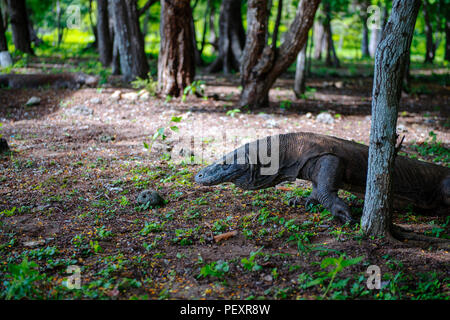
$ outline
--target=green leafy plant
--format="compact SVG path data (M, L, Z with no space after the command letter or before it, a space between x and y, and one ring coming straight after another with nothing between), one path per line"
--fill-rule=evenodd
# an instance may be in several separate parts
M233 109L226 112L227 117L228 116L230 116L234 118L236 114L241 112L241 110L239 109Z
M205 82L201 80L196 80L191 83L191 84L184 88L183 92L182 101L184 102L186 99L187 95L196 95L204 97Z
M157 94L158 86L158 82L154 80L153 79L151 73L148 73L148 78L146 79L138 78L132 82L131 83L134 89L143 89L147 91L151 96L155 96Z
M33 261L29 261L26 256L19 265L9 264L8 267L9 275L7 275L3 283L5 290L2 295L8 300L13 299L32 298L39 294L36 284L36 282L43 280L46 276L40 274L38 269L38 265Z
M179 123L182 119L182 117L179 117L173 116L170 121L170 125L166 128L159 128L152 137L150 144L144 141L143 144L144 144L144 148L148 150L149 153L151 153L154 142L159 138L163 141L167 138L166 131L166 130L170 130L174 132L178 132L179 128L175 125L172 123Z
M329 291L332 286L337 274L345 268L359 263L364 258L361 256L356 258L350 259L345 259L345 255L342 255L338 258L333 258L331 257L323 259L320 265L322 269L326 269L331 266L331 270L327 272L322 272L320 277L311 281L307 285L308 287L324 283L324 281L329 280L328 286L322 296L325 297Z
M423 156L432 156L434 162L441 162L447 165L450 165L450 150L445 147L441 141L437 141L437 135L433 131L429 131L429 138L421 144L415 144L414 147L419 154Z
M245 269L249 271L258 271L262 270L262 266L259 265L255 260L257 256L261 254L262 247L256 251L250 253L250 257L241 259L241 263L244 268Z
M210 276L218 278L223 278L225 274L229 271L229 266L228 262L220 260L207 264L201 268L200 273L197 277L198 278L205 277L203 278Z

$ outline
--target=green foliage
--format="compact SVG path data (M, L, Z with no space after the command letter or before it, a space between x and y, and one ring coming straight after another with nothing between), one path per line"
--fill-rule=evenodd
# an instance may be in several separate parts
M201 80L196 80L191 83L191 84L184 88L183 92L182 101L184 102L186 99L187 95L197 95L204 96L205 84L205 82Z
M319 277L311 281L307 285L307 287L322 284L327 280L329 280L328 285L322 297L325 297L331 288L335 279L337 274L345 268L353 265L357 264L362 261L363 257L361 256L356 258L350 259L345 259L345 255L342 255L338 258L324 258L320 265L322 269L326 269L330 266L330 271L319 272Z
M223 278L225 274L229 272L229 267L230 269L228 262L222 260L218 260L206 265L201 268L200 273L197 277L198 278L204 277L202 278L210 277Z
M250 257L248 258L242 258L241 261L242 266L248 271L258 271L262 270L262 266L259 265L255 260L257 256L261 254L262 247L256 251L250 253Z
M38 266L35 262L31 261L29 262L26 256L19 265L12 264L8 264L8 268L9 274L7 274L3 283L5 290L2 294L3 298L8 300L13 299L18 299L29 298L27 299L35 298L39 296L39 291L37 288L36 283L41 280L45 279L45 275L42 275L39 273Z
M159 138L163 141L168 137L165 133L168 129L172 131L173 132L179 132L179 128L173 123L179 123L182 119L182 117L179 117L173 116L170 121L169 127L167 128L160 128L156 131L152 137L150 144L146 143L145 141L143 142L144 148L148 150L149 153L151 153L152 147L155 141Z
M143 79L139 77L135 80L131 82L133 88L146 90L150 95L151 96L156 96L158 89L158 82L153 79L151 73L149 73L147 79Z
M437 135L433 131L429 131L429 138L421 144L417 144L413 145L413 146L418 153L423 156L429 156L433 157L433 162L441 162L445 165L450 165L450 150L444 147L443 143L437 140Z
M233 117L234 118L236 114L241 112L241 110L236 108L237 109L233 109L226 112L226 115L229 116Z

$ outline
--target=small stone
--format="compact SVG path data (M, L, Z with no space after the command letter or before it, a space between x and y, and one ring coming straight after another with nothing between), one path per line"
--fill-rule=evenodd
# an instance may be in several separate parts
M114 92L110 97L111 100L115 101L119 101L121 98L122 93L120 92L122 91L118 90Z
M136 101L138 98L138 93L134 92L129 92L122 95L122 97L123 99L131 101Z
M145 190L139 194L136 200L138 204L143 205L147 205L147 204L151 206L163 205L165 204L165 200L160 196L158 192L151 190Z
M269 128L279 128L279 126L278 122L274 119L271 119L266 121L266 126Z
M1 52L0 53L0 67L5 68L9 67L13 65L13 61L9 52L7 51L3 51Z
M407 128L404 126L406 125L400 124L397 126L397 133L401 133L408 132Z
M33 241L25 242L24 241L23 246L26 247L32 248L40 246L45 244L45 240L36 240L38 241Z
M273 277L271 275L267 275L262 279L267 282L272 282L273 281Z
M341 81L337 81L339 82L335 82L334 85L336 88L340 89L344 87L344 83Z
M334 119L333 117L330 113L324 112L322 113L321 113L316 117L316 121L321 123L328 124L333 124L335 120Z
M101 104L102 102L102 100L100 98L96 97L95 97L89 100L90 105L91 104Z
M145 92L139 96L139 99L142 101L146 101L150 100L150 94L147 92Z
M307 114L305 115L307 119L313 118L311 117L313 116L311 112L307 112L309 113L305 113Z
M34 96L30 98L26 104L26 106L31 106L40 104L41 100L39 97Z
M88 116L93 114L93 110L89 108L84 105L77 105L73 107L66 111L66 114L71 115L79 115Z

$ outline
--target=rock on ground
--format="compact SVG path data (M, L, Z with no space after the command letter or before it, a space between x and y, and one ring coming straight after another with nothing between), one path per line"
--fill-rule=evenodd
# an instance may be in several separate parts
M136 200L136 202L140 205L147 205L147 204L151 206L164 205L165 203L164 199L160 196L158 192L151 190L145 190L139 194Z

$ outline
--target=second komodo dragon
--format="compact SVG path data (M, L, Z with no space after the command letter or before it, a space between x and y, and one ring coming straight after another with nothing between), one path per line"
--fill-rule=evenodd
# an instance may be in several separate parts
M244 145L199 171L195 178L196 182L202 185L215 185L226 182L231 182L243 189L248 190L261 189L271 187L285 181L294 181L298 178L311 181L314 188L306 203L320 203L336 217L345 222L354 222L348 205L338 197L337 192L341 189L364 195L366 183L368 155L368 147L358 143L329 136L310 133L299 132L267 137ZM396 156L393 180L394 206L399 207L406 204L412 204L416 207L425 210L425 214L449 215L450 199L450 168L416 160L401 156ZM278 169L273 174L262 174L261 169L270 165L267 161L261 161L260 156L254 161L249 150L253 147L259 149L261 145L266 144L267 154L271 156L271 140L278 137L279 161ZM296 204L299 199L291 199L290 204Z

